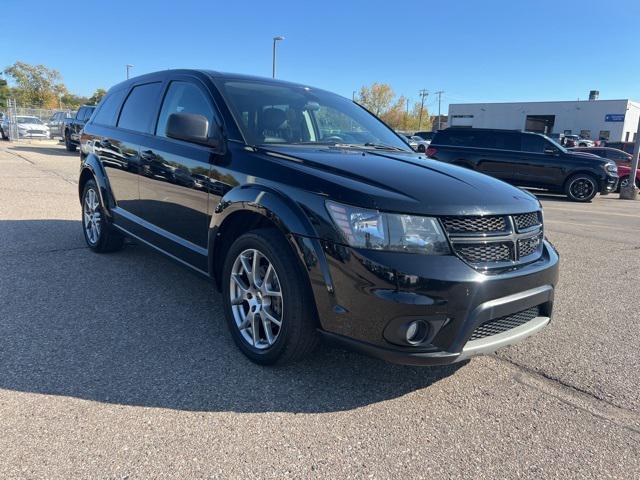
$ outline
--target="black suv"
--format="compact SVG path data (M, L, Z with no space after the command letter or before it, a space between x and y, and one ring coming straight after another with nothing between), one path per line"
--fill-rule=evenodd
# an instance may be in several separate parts
M542 329L550 320L558 271L558 255L544 238L541 207L535 196L484 175L447 164L429 161L417 153L373 115L349 99L312 87L268 79L204 71L174 70L137 77L111 88L82 132L79 188L85 241L96 253L121 249L124 237L135 238L214 281L221 293L224 311L234 341L251 360L264 364L290 362L311 351L320 335L368 354L403 363L424 365L454 362L516 342Z
M519 186L544 189L553 192L566 194L570 200L584 202L590 201L598 192L607 193L614 191L618 181L616 164L591 154L567 150L546 136L536 133L508 130L465 128L451 128L437 132L427 152L430 158L472 169Z

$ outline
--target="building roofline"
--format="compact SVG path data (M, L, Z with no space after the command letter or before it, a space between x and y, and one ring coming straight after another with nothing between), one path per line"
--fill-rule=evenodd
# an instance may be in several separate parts
M493 104L508 105L537 104L560 103L590 103L613 102L625 102L640 105L640 101L636 101L629 99L600 99L596 100L567 100L545 101L532 101L498 102L484 102L462 103L450 103L449 106L460 105L470 106L471 105L482 105Z

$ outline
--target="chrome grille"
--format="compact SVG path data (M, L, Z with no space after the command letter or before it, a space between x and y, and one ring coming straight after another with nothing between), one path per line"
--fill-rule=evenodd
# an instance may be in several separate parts
M476 244L460 245L456 246L457 252L466 260L472 263L487 262L495 262L510 261L512 257L511 249L509 243L488 243L486 244Z
M442 222L449 233L476 232L481 232L485 233L502 232L506 231L506 226L505 217L499 216L481 216L455 217L443 217Z
M518 245L519 257L526 257L535 253L541 247L542 243L542 235L537 236L518 240Z
M539 305L519 312L488 321L476 328L470 336L469 341L477 340L498 334L509 330L524 324L530 321L538 316L540 312Z
M543 236L542 213L537 211L511 215L479 216L451 216L441 217L441 221L453 247L454 252L461 258L475 268L483 270L498 268L512 267L522 262L530 262L535 260L542 254Z
M514 222L518 231L522 231L541 224L540 218L538 212L531 212L526 214L516 215L513 216Z

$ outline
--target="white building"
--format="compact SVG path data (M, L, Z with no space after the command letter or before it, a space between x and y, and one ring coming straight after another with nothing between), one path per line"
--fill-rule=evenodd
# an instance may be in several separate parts
M479 128L492 128L526 130L550 134L572 134L594 139L603 139L611 141L634 141L640 115L640 103L627 100L587 100L579 101L527 102L501 103L449 104L449 127L468 126Z

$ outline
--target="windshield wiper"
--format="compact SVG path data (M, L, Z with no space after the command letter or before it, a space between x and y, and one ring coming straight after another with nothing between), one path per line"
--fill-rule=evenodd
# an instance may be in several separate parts
M402 149L402 148L384 144L380 144L368 142L363 145L365 146L380 149L397 151L401 151L405 152L408 150Z

